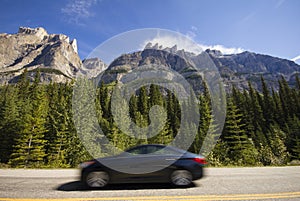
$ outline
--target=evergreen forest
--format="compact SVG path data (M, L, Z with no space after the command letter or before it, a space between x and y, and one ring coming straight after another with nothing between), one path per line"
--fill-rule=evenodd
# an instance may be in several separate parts
M1 167L35 168L62 168L77 167L79 163L93 158L85 148L77 134L72 111L72 105L73 83L56 83L44 84L40 82L40 73L37 72L34 81L29 82L26 70L20 78L18 84L8 84L0 87L0 161ZM283 77L278 81L279 87L278 91L268 87L262 76L261 78L262 91L257 91L249 81L247 90L240 91L233 87L231 92L227 94L227 109L225 123L222 134L214 148L207 157L210 166L254 166L285 165L291 162L300 160L300 81L298 77L295 87L291 87ZM179 103L175 95L170 91L162 89L157 85L143 86L129 99L129 116L138 126L144 127L150 124L149 113L151 106L159 105L164 107L167 115L165 125L158 134L151 138L142 140L138 140L123 133L114 121L111 110L111 97L114 83L108 84L101 83L96 91L97 119L106 137L117 147L123 150L135 145L151 143L168 144L174 139L180 126L181 114ZM199 153L204 139L212 120L210 97L207 88L204 86L204 92L199 95L197 104L200 115L199 124L196 135L189 151ZM88 117L86 123L89 127Z

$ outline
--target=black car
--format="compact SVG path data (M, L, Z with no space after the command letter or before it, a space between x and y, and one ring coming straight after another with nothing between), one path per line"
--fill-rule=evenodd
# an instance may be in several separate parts
M192 181L199 179L203 176L203 167L206 163L204 156L194 154L174 147L162 145L149 144L147 145L140 145L132 148L118 155L110 157L96 159L80 164L81 170L81 181L89 187L103 187L108 184L125 183L165 183L170 182L176 186L187 186L191 185Z

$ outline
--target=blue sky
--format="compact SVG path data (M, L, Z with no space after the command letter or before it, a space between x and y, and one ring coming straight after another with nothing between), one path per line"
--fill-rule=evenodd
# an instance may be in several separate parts
M177 31L192 38L204 47L214 47L220 49L225 53L238 52L245 50L291 59L300 55L300 0L253 0L249 1L243 0L212 0L208 1L196 0L55 0L51 1L35 0L0 0L0 33L16 33L19 26L44 27L50 33L62 33L77 39L79 52L82 59L101 43L115 35L129 30L145 28L159 28Z

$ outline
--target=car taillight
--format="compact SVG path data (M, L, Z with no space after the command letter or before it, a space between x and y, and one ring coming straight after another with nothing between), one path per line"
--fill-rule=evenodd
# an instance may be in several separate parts
M203 165L206 165L207 163L205 159L206 158L193 158L194 161Z

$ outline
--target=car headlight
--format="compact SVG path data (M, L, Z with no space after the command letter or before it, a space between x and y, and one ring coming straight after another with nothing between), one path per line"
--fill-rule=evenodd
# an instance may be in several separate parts
M83 168L82 169L87 167L95 163L95 161L89 161L79 164L79 168Z

